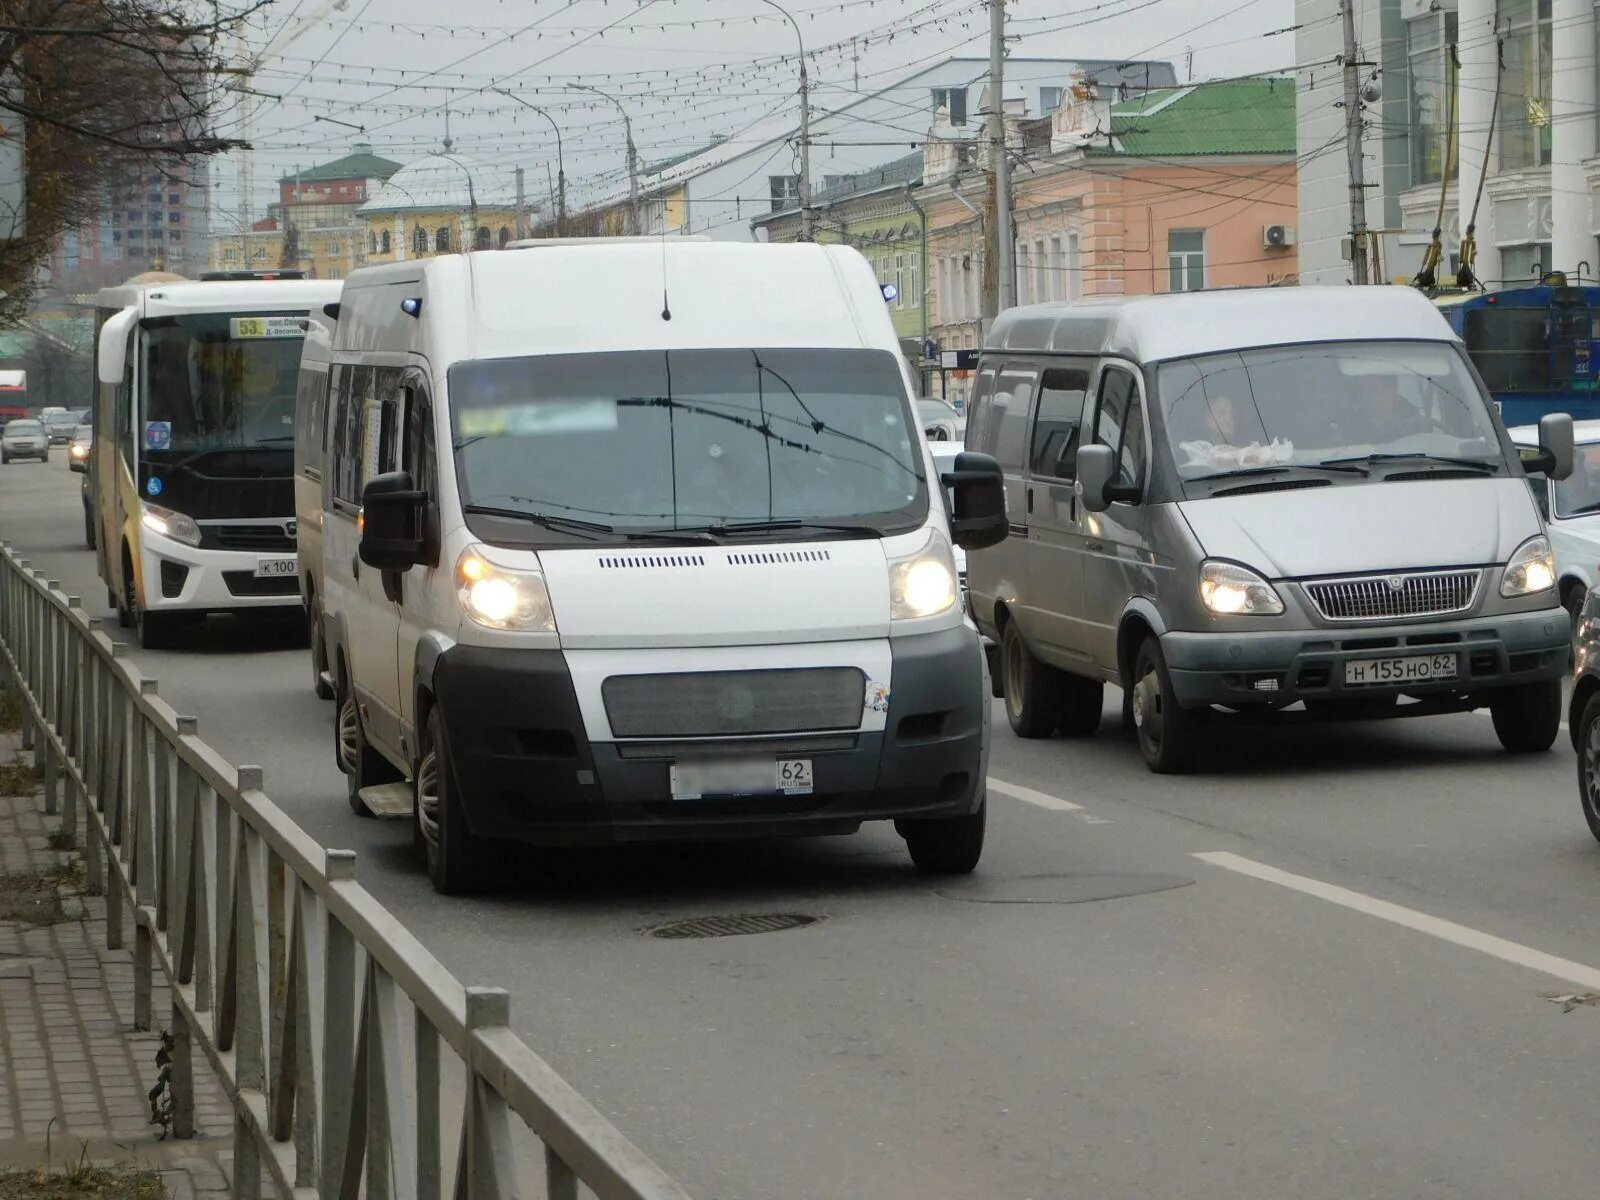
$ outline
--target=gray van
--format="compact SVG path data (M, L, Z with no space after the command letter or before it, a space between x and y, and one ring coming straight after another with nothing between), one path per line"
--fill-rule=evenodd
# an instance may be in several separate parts
M995 320L982 354L969 412L967 448L995 455L1004 470L1010 537L969 557L970 612L982 631L999 644L997 677L1012 728L1022 737L1092 734L1101 720L1104 683L1119 685L1146 764L1158 773L1192 770L1208 721L1220 711L1261 713L1295 706L1331 718L1438 714L1489 706L1500 742L1513 753L1547 750L1558 732L1571 626L1557 598L1553 558L1524 470L1563 479L1573 469L1571 418L1545 417L1538 453L1520 460L1458 340L1425 296L1404 287L1301 288L1119 298L1013 309Z

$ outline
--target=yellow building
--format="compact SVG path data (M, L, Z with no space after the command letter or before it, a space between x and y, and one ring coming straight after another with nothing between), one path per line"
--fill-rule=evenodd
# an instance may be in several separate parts
M443 152L428 155L399 169L357 213L363 223L363 258L370 263L391 262L474 249L499 248L516 236L515 196L505 171L452 152L448 140Z

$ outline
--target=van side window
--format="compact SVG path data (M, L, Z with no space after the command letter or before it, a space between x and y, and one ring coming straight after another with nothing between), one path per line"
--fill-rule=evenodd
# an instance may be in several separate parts
M321 479L325 458L325 443L330 372L302 368L299 374L295 423L295 434L298 458L307 477L313 479Z
M967 429L965 443L968 449L985 453L993 453L990 424L993 408L993 387L996 373L993 368L984 368L978 374L967 407Z
M410 474L415 488L434 496L434 455L431 401L426 386L416 377L405 386L405 429L403 447L402 469Z
M400 453L401 406L405 400L402 386L403 372L400 368L377 368L374 400L377 420L376 453L363 480L363 484L374 475L390 473L398 469Z
M1119 468L1117 484L1136 485L1142 482L1145 467L1144 418L1136 380L1126 369L1113 366L1107 368L1102 375L1096 419L1094 442L1108 446L1116 452Z
M1030 470L1035 477L1074 481L1084 398L1088 389L1088 370L1081 367L1047 368L1042 377L1030 453Z
M1018 470L1024 466L1028 440L1030 408L1038 377L1036 370L1030 367L1003 369L997 377L988 437L993 448L991 452L1003 468Z
M336 425L333 434L333 498L349 505L358 505L363 481L362 469L365 458L366 410L373 369L365 367L335 367L337 404Z

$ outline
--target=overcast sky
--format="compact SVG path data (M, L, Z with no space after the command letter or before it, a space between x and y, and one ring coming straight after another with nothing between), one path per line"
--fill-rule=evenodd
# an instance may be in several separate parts
M247 120L236 96L224 97L222 132L251 139L252 217L262 216L279 177L347 153L359 141L400 162L438 148L448 127L457 149L507 177L518 164L540 178L556 147L550 123L499 91L508 90L545 109L561 128L568 178L578 194L617 179L623 166L623 136L616 105L571 87L581 82L618 96L631 117L641 159L647 163L683 153L719 133L733 136L764 114L796 113L796 31L760 0L277 0L247 27L248 54L262 56L252 85L259 94ZM1293 0L1009 0L1013 56L1164 59L1195 80L1287 68L1294 62ZM779 0L797 19L805 38L816 106L831 109L950 54L986 55L989 13L982 0ZM239 219L239 155L214 164L213 229L236 227Z

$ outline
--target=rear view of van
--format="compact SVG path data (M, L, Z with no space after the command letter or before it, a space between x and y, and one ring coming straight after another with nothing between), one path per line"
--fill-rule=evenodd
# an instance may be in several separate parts
M330 356L322 495L322 634L338 702L338 755L355 809L407 796L434 885L446 893L480 887L495 842L561 845L854 832L865 820L893 820L918 868L931 873L972 871L983 848L989 712L985 660L960 600L954 548L990 545L1006 534L1001 477L991 458L962 454L944 475L955 496L948 516L882 296L866 260L845 247L640 242L453 255L358 270L346 281Z

